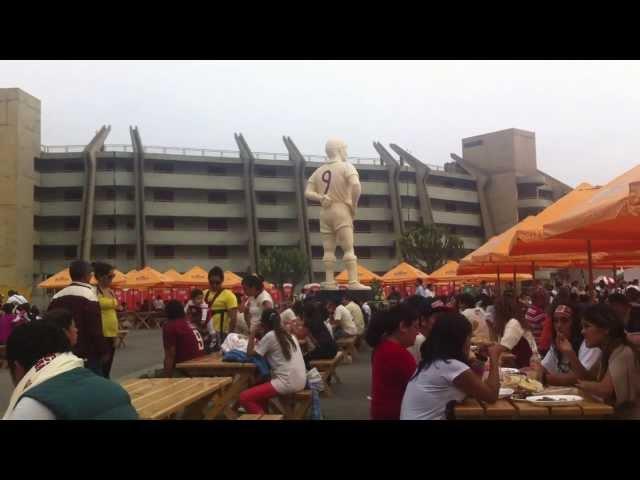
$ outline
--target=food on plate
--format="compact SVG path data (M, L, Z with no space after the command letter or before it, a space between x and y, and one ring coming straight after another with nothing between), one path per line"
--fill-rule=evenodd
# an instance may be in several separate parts
M541 392L545 389L542 384L536 380L530 379L524 375L510 374L505 375L501 384L501 388L512 388L514 391L513 398L519 399L523 399L532 394Z

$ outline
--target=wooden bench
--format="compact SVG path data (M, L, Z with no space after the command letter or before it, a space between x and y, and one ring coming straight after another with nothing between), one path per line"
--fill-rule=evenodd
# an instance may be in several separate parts
M128 330L119 330L116 342L116 348L126 347L125 339L129 332Z
M271 414L273 415L265 414L244 414L239 417L238 420L251 420L249 421L257 420L266 421L283 420L283 415L277 414Z
M355 356L356 350L355 344L356 342L357 336L348 336L350 337L345 337L337 339L336 343L341 350L352 358Z
M323 392L328 397L332 396L331 383L334 377L338 383L342 383L342 382L336 371L337 366L341 363L344 357L344 353L342 351L338 351L336 355L333 359L315 360L310 362L310 367L318 369L325 384L325 388Z
M302 420L306 419L307 414L311 406L312 398L312 390L304 390L294 394L275 397L269 400L269 405L271 413L278 413L284 415L284 419L289 420Z

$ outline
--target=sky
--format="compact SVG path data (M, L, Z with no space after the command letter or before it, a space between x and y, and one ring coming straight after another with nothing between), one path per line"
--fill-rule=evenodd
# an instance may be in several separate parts
M137 125L144 145L238 150L232 134L241 132L254 152L287 152L281 136L289 135L304 155L323 155L326 139L340 137L348 143L350 156L376 157L373 141L398 144L426 163L441 165L449 161L451 152L461 155L461 138L514 127L535 132L538 168L572 186L584 181L600 185L631 168L640 156L640 136L634 131L640 124L640 61L0 61L0 88L18 87L42 101L42 143L46 145L86 144L102 124L113 126L107 144L130 143L129 125Z

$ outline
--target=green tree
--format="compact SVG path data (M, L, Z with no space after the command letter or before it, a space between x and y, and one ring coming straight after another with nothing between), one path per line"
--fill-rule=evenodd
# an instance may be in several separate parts
M259 272L263 275L265 279L273 281L279 287L288 282L292 283L294 286L300 282L308 271L308 260L305 254L300 250L296 248L288 248L272 247L265 250L260 258L259 265Z
M404 234L400 241L400 248L403 256L406 261L418 267L427 273L431 273L439 268L449 260L458 260L464 255L464 245L462 240L458 237L452 234L445 228L435 225L428 225L420 224L413 230Z

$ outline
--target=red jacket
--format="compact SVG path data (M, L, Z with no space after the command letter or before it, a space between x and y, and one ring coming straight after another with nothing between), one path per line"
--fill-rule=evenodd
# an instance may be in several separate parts
M98 359L109 351L107 342L103 335L101 312L95 292L89 284L75 282L56 294L49 305L48 310L59 309L65 309L71 312L78 332L78 340L76 345L73 349L73 353L81 358L92 359Z
M414 358L408 350L395 341L383 340L374 350L372 358L372 383L371 420L399 420L402 401L407 384L416 370L416 363Z

